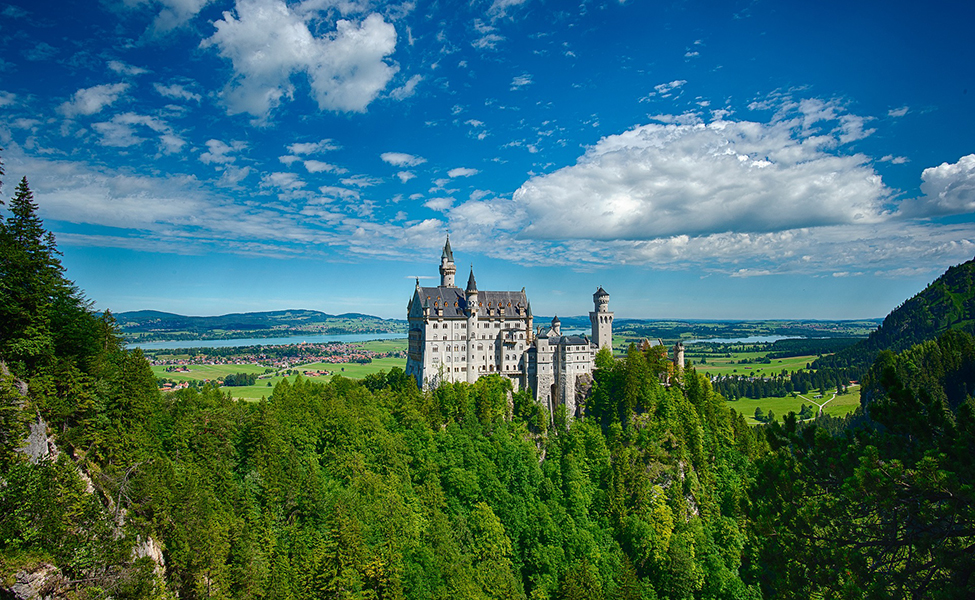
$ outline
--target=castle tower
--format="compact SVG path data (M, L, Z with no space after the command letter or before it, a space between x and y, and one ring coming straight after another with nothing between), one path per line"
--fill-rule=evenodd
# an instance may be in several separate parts
M477 366L475 358L476 336L476 332L478 320L478 293L472 267L465 292L467 303L467 329L466 360L467 382L473 384L477 378ZM449 249L449 245L445 250L445 252ZM451 285L453 283L451 274Z
M600 286L593 295L594 307L594 311L589 313L592 327L592 340L600 349L605 348L612 350L612 324L614 313L608 310L609 294Z
M684 350L684 344L679 340L675 345L673 349L674 375L680 377L685 365Z
M442 254L441 264L439 269L441 276L441 287L455 287L455 279L456 269L450 244L448 234Z
M555 335L561 336L561 323L557 315L553 318L551 326L553 331Z

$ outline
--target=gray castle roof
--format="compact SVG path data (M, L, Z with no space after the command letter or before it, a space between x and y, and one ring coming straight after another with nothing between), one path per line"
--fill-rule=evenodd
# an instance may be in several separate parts
M465 291L455 287L422 287L417 290L424 305L433 309L444 307L443 317L448 318L466 318L467 301ZM516 315L515 309L518 307L527 308L528 303L525 291L482 291L478 290L478 301L483 314L486 309L491 308L493 317L493 309L499 306L505 307L505 317Z
M448 263L454 261L452 252L451 247L449 241L449 236L448 234L446 241L442 254L442 258L446 258Z

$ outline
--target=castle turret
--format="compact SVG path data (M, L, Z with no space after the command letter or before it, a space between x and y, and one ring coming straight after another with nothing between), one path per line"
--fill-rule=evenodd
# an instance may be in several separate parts
M455 279L456 269L450 244L448 234L442 254L440 269L441 279L441 287L455 287Z
M594 343L600 348L608 348L612 351L612 324L614 313L608 311L609 294L600 286L593 295L594 307L594 311L590 313L590 317L592 329L592 338Z
M678 341L673 348L673 354L674 374L679 378L684 368L685 362L684 352L685 350L682 342Z
M478 292L472 266L465 293L467 304L467 327L466 362L467 382L473 384L478 376L476 359L475 361L476 332L478 321Z
M555 335L561 336L561 323L559 319L556 314L552 321L552 330Z

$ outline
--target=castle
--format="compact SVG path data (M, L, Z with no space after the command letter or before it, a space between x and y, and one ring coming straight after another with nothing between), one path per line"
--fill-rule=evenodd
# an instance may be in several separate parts
M478 291L472 267L467 285L463 290L455 285L456 268L448 236L442 252L440 268L441 281L438 287L422 287L417 279L414 293L407 307L409 329L406 373L415 378L421 390L435 387L442 382L464 381L472 383L482 376L494 374L509 378L515 389L531 389L535 398L553 414L558 406L564 405L569 416L580 416L579 396L591 381L596 353L602 348L612 349L613 313L608 310L609 294L600 287L593 295L594 309L590 314L592 336L563 335L558 317L553 318L550 326L534 329L531 306L525 291Z

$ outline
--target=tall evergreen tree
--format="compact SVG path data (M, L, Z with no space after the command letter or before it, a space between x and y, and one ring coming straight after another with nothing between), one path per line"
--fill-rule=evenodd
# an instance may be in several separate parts
M37 212L38 208L25 176L18 186L10 205L11 215L6 219L5 236L8 244L4 253L4 269L3 300L0 306L0 354L12 362L16 369L23 374L53 355L53 340L48 324L50 305L61 280L62 267L51 247L52 238L46 234Z

